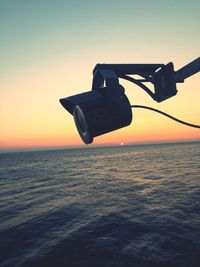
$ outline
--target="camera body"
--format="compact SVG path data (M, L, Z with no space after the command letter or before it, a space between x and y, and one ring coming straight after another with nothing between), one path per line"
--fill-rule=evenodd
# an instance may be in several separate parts
M93 142L93 138L100 135L110 132L123 127L127 126L131 123L132 119L132 112L129 101L127 97L124 92L124 89L119 83L118 86L114 88L115 91L114 98L111 92L113 88L105 87L99 88L94 90L66 98L60 99L62 106L72 114L78 131L80 136L84 142L84 143L89 144Z

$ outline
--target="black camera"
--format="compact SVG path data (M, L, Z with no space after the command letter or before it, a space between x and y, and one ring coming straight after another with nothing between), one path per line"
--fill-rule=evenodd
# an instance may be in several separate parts
M128 98L126 97L124 88L119 83L118 78L122 78L134 83L139 86L154 100L158 102L161 102L177 94L176 83L182 83L187 78L200 71L200 58L197 59L175 72L174 69L173 63L163 64L97 64L93 71L93 77L92 90L84 93L65 98L60 99L60 102L66 110L68 110L73 116L78 131L83 141L87 144L92 143L94 137L104 134L129 125L132 120L132 110ZM151 90L144 84L145 82L154 84L154 91ZM155 109L138 105L131 106L149 109L156 111ZM127 75L138 75L142 78L137 79ZM160 113L164 113L157 110Z
M66 110L67 110L72 114L78 131L83 141L87 144L93 143L93 138L95 137L109 132L126 126L130 124L132 120L132 112L129 101L124 92L124 88L118 84L118 87L114 89L116 91L113 97L108 91L113 89L105 87L69 97L61 99L60 98L60 102Z

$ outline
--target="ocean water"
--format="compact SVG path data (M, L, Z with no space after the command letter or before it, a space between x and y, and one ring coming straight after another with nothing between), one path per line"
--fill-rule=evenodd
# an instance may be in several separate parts
M50 266L85 267L123 267L192 266L200 266L200 143L191 143L150 145L76 149L36 152L8 153L0 154L0 266L37 266L46 267Z

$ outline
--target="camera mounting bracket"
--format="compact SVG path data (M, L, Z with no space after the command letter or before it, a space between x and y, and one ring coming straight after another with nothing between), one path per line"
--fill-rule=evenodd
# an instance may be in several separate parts
M177 93L176 83L182 83L187 78L196 73L200 70L200 57L185 66L177 71L174 71L174 67L172 62L166 64L97 64L93 71L93 79L92 90L97 89L103 87L104 83L105 82L109 89L107 93L112 95L112 97L118 93L118 90L116 90L119 84L118 78L122 78L134 83L140 87L144 90L157 102L161 102L167 99L176 95ZM148 82L154 84L154 92L143 83ZM127 75L137 75L141 76L141 79L136 79Z

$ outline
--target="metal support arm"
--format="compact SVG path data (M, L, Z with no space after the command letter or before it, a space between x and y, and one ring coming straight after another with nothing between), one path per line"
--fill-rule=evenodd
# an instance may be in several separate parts
M186 65L177 71L176 70L175 77L176 82L184 82L184 78L185 79L195 74L200 71L200 57L196 59L190 63Z
M159 102L163 101L177 94L176 83L184 82L184 78L185 79L191 76L200 71L200 57L188 64L182 68L175 72L174 69L173 63L163 64L97 64L93 71L93 83L92 90L97 89L103 86L104 82L111 85L112 89L119 84L118 78L122 78L130 81L141 87L143 89L156 101ZM143 84L145 82L151 82L154 86L154 92L151 91L147 86ZM142 77L142 79L133 78L126 75L138 75Z

